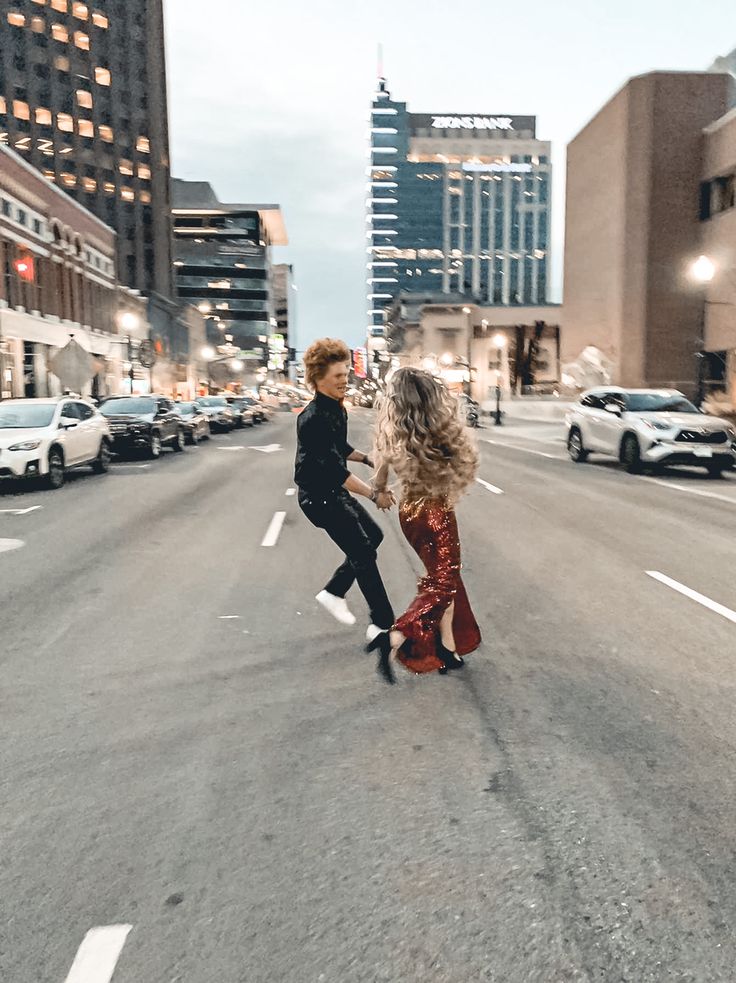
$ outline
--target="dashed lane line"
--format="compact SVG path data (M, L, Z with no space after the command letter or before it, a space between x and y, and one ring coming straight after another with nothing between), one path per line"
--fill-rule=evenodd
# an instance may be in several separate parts
M44 506L37 505L24 509L8 509L0 510L0 514L10 514L18 516L23 516L44 508L42 507Z
M712 499L736 506L736 497L731 497L717 493L695 488L690 488L686 486L672 483L661 479L638 475L640 480L656 484L671 490L678 491L694 495L700 497Z
M282 511L278 511L274 514L265 536L261 544L262 547L272 547L276 545L278 541L280 533L286 517L286 512Z
M110 983L118 961L128 935L132 928L132 925L112 925L92 929L86 934L64 983Z
M502 495L504 494L503 490L492 484L480 478L476 478L476 482L485 488L490 492L497 495Z
M21 548L25 545L23 540L15 539L0 539L0 553L13 551Z
M657 571L646 571L647 575L657 581L688 598L698 603L717 614L736 624L736 612L719 603L676 581Z
M566 461L567 459L565 456L552 454L526 447L521 447L517 445L508 443L504 441L499 441L488 438L482 438L483 441L492 445L519 451L525 453L534 455L549 459L555 460Z

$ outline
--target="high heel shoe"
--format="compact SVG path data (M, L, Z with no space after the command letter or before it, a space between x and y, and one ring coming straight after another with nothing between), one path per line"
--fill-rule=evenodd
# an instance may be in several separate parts
M443 643L439 640L437 651L438 658L443 662L443 666L438 670L440 675L445 675L450 671L462 668L465 664L464 659L455 652L445 647Z
M379 655L376 670L388 684L394 685L396 681L391 664L391 658L392 650L390 638L388 631L381 631L366 647L366 652L370 653L376 650L379 650Z

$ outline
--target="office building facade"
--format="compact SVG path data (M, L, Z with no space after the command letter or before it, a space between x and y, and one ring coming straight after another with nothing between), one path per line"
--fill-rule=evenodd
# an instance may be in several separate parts
M409 113L406 103L393 100L382 78L372 103L367 203L367 287L368 337L382 338L384 310L399 292L414 291L460 294L477 303L507 305L546 303L549 262L551 198L550 144L536 138L536 118L528 116Z
M272 289L272 247L289 243L279 205L235 204L221 202L208 183L174 179L172 186L176 292L181 301L197 306L208 320L208 339L211 345L220 346L230 337L233 345L244 352L268 352L268 336L276 333L276 320Z
M168 129L162 0L100 0L88 3L75 0L7 0L0 15L0 140L117 232L118 277L126 286L167 299L172 296Z

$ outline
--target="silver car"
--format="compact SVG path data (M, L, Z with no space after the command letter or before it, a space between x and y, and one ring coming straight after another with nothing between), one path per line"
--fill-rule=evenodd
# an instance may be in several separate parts
M567 446L572 461L583 463L591 453L616 457L632 473L660 465L692 465L704 467L712 478L718 477L736 464L736 430L728 421L701 413L682 393L673 390L627 389L609 386L589 390L583 394L567 415Z

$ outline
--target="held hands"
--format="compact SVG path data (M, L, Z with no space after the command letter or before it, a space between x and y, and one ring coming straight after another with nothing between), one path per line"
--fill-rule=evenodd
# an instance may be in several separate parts
M390 511L392 507L397 503L393 492L389 490L385 490L377 493L375 503L377 508L382 511Z

